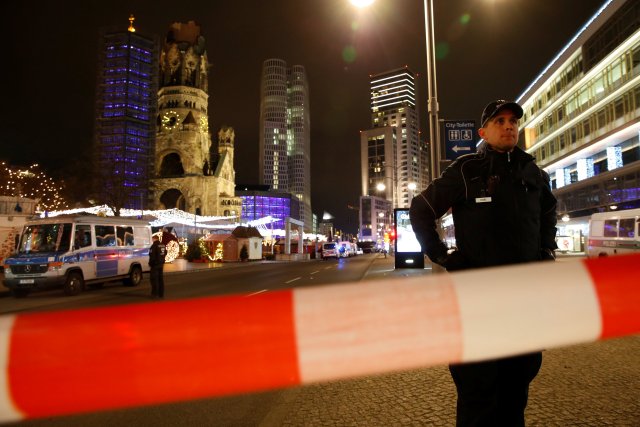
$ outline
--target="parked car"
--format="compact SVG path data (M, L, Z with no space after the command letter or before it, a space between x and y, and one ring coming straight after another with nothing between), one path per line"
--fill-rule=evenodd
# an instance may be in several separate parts
M340 255L338 245L334 242L330 242L328 243L324 243L322 247L322 259L324 260L328 258L339 258Z

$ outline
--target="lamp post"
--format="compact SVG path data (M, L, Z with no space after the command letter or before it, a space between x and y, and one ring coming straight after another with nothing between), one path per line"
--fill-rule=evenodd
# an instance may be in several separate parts
M439 164L441 156L440 135L438 115L439 109L437 98L436 64L435 57L434 26L433 0L424 0L425 26L426 41L428 92L429 128L430 148L430 180L432 181L439 176Z

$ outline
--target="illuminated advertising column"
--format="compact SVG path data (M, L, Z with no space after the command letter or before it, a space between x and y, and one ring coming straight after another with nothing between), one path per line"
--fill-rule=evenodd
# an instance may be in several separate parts
M416 237L411 225L408 208L394 208L395 254L395 268L424 268L424 256L422 252L421 247Z

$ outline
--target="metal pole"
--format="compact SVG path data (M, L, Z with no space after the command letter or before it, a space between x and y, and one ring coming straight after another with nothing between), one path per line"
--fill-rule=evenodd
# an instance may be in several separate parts
M438 114L439 108L437 98L436 64L435 55L434 28L433 0L424 0L425 24L427 62L428 98L429 124L430 152L430 177L432 181L439 176L439 164L441 156L440 137Z

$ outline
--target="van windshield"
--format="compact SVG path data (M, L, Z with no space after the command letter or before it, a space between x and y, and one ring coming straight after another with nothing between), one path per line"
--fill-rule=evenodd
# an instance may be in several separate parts
M328 243L323 245L323 249L335 249L335 243Z
M18 247L18 254L68 251L70 247L72 223L58 223L56 224L38 224L25 226L21 235Z

